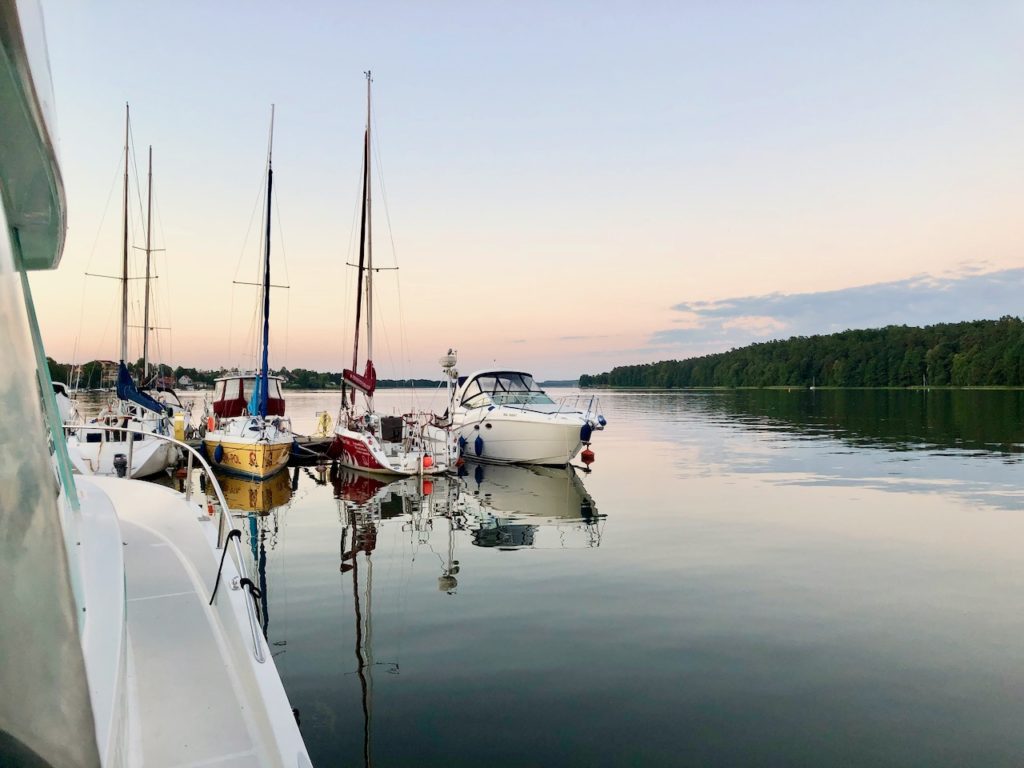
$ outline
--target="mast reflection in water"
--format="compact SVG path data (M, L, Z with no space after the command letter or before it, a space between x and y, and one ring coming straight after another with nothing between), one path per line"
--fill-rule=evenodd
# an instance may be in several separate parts
M269 639L270 614L269 609L269 593L267 575L267 548L275 549L280 529L280 516L290 504L294 487L298 481L298 468L290 472L282 471L266 479L250 479L227 473L214 472L235 522L235 527L246 531L258 583L260 620L265 638ZM207 498L212 511L219 503L211 489L208 489ZM243 516L247 523L243 527L237 520Z

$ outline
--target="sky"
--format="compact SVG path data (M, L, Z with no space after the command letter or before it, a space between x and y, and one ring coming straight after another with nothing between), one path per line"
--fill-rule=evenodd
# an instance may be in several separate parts
M142 247L147 147L154 152L155 338L155 357L176 366L252 365L257 290L242 284L258 275L260 213L271 104L275 105L272 281L290 287L271 290L271 365L336 371L351 364L357 238L366 70L373 70L374 263L400 268L376 273L374 362L381 377L438 376L437 357L455 347L463 371L496 365L530 370L540 379L572 378L619 365L708 354L766 339L900 323L915 325L1021 314L1024 291L1024 5L1018 2L516 2L81 2L44 0L69 226L60 269L31 276L47 350L57 360L117 359L119 285L84 273L113 274L119 269L124 103L132 110L132 245ZM133 250L133 275L143 268L141 251ZM129 358L141 355L135 327Z

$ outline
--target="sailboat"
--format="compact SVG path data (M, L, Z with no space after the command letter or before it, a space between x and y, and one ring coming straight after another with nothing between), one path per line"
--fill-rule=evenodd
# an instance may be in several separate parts
M269 344L271 249L273 110L272 106L270 136L267 159L266 215L261 292L262 330L259 343L260 369L253 374L220 378L214 384L223 397L228 386L235 383L239 397L246 397L244 409L218 411L212 416L213 424L204 437L204 447L215 468L252 478L264 478L275 474L286 467L294 439L289 421L283 416L283 401L280 397L279 380L269 375ZM281 408L270 409L272 386Z
M329 454L344 466L372 473L391 475L420 475L446 472L459 454L451 433L429 413L408 413L401 416L387 416L375 412L373 397L377 381L377 373L373 363L373 278L371 166L371 73L367 71L367 121L364 135L361 221L352 368L343 371L342 403ZM364 290L366 310L366 362L362 374L358 370ZM364 408L356 410L356 391L362 393Z
M122 253L120 358L117 370L116 399L109 402L94 420L70 430L68 435L69 455L76 468L84 474L119 475L142 477L157 473L177 463L181 456L179 449L166 441L151 437L147 433L167 435L170 430L168 411L165 405L137 388L126 365L128 349L128 284L129 278L128 255L129 224L128 213L129 183L130 111L126 103L125 128ZM121 431L112 431L103 427L129 427L143 432L132 435ZM150 152L150 186L152 181ZM148 316L143 323L148 329Z
M150 331L154 329L151 325L151 277L152 254L156 249L152 248L153 167L153 154L151 145L148 150L146 241L145 248L146 261L144 283L143 335L142 366L140 377L140 391L156 400L164 406L168 418L174 425L176 439L183 439L186 416L190 416L190 408L183 405L172 388L165 385L159 373L159 365L151 378L150 371Z

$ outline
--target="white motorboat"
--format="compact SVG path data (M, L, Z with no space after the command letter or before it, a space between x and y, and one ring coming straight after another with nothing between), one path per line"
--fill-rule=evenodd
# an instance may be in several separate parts
M373 280L375 269L373 262L371 202L371 122L370 101L371 73L367 72L367 117L363 150L363 190L352 369L344 369L342 403L328 455L339 460L343 466L375 474L406 476L443 473L447 471L458 457L454 436L429 413L411 413L389 416L378 413L374 407L373 397L378 377L373 362ZM365 287L366 313L366 362L362 373L358 372L361 316ZM356 391L362 393L363 408L356 410Z
M27 271L56 268L61 258L66 225L65 200L52 132L52 100L41 10L25 0L0 0L0 361L0 539L0 691L0 765L95 766L215 765L308 767L311 763L260 624L248 563L225 504L220 519L207 515L205 506L167 487L125 478L89 477L73 474L34 308Z
M590 396L572 396L556 402L538 386L530 374L511 370L484 370L460 378L454 370L451 351L442 363L454 383L449 411L449 417L463 455L468 458L492 462L563 466L572 461L591 440L593 432L604 429L608 421L598 412L599 402ZM594 458L591 453L584 456L584 462Z
M294 438L289 420L284 417L284 401L280 391L280 379L269 375L269 344L271 269L271 230L273 177L272 160L273 138L273 107L266 170L266 196L264 245L260 294L262 326L258 352L261 362L259 370L254 374L224 377L217 380L213 417L204 436L204 448L216 467L224 471L255 479L272 476L287 466Z

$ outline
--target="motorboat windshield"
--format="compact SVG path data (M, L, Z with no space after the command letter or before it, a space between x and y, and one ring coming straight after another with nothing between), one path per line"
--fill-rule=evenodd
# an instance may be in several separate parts
M530 374L510 371L480 373L475 376L464 386L461 399L461 405L466 408L476 408L490 406L554 406L554 402L534 381Z

